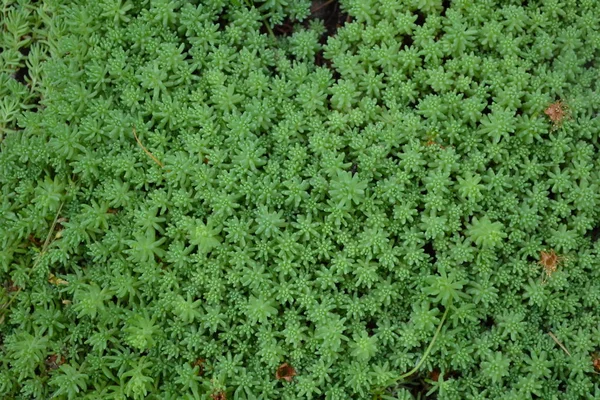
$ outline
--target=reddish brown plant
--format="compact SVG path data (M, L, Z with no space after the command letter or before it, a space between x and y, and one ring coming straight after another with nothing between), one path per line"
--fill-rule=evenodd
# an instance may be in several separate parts
M600 372L600 354L596 353L594 353L593 352L592 357L593 366L596 372Z
M567 104L562 100L558 100L547 107L543 112L549 117L553 124L553 130L558 129L562 124L564 120L570 118L571 113L569 108Z
M227 400L227 398L225 392L221 391L216 393L215 393L211 395L211 398L214 400Z
M36 246L38 247L42 246L43 243L38 239L33 236L34 235L29 235L28 238L28 240Z
M12 280L11 280L4 282L4 284L3 285L5 290L10 293L10 292L14 292L19 290L19 289Z
M295 369L290 365L287 363L283 363L285 364L280 365L277 370L275 376L277 380L285 379L287 382L291 382L293 378L297 374Z
M433 369L435 370L431 371L429 375L431 380L436 382L439 380L441 373L438 369Z
M552 274L556 272L559 265L561 263L567 258L558 256L554 250L548 251L541 251L540 255L540 259L537 263L543 268L543 277L542 281L545 283L552 275Z
M54 354L48 357L45 361L45 363L46 367L50 370L55 370L59 368L60 366L66 362L66 360L62 355Z
M203 358L198 358L193 364L193 366L197 366L199 367L198 371L198 375L201 376L204 374L204 364L206 360Z

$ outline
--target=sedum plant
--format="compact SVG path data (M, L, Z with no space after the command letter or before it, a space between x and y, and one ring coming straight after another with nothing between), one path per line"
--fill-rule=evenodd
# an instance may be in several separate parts
M600 234L599 88L600 31L596 1L342 0L338 1L236 0L92 0L58 1L0 0L0 397L7 399L491 399L584 399L600 397L598 357L600 350Z

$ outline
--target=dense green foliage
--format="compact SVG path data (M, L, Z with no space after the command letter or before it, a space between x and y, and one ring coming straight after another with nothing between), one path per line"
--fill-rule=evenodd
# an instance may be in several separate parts
M600 350L600 143L600 11L595 0L341 0L347 22L335 32L311 16L309 0L104 0L48 1L2 0L0 49L0 398L8 399L373 399L600 399L600 375L594 370L593 355ZM557 254L556 264L542 268L541 255ZM297 374L278 379L284 362ZM283 35L276 28L286 20L294 30ZM547 112L552 103L564 116ZM397 379L418 365L417 373Z

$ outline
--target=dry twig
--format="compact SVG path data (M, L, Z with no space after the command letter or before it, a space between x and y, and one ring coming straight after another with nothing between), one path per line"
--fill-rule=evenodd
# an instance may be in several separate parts
M548 332L548 333L551 337L563 350L567 355L571 356L570 352L566 349L566 348L558 339L552 332Z
M150 152L149 152L141 142L137 136L135 127L133 127L133 134L138 144L149 157L162 168L165 166Z

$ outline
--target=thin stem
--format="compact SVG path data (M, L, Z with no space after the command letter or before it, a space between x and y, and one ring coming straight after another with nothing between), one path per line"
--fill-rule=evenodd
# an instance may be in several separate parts
M274 33L273 31L266 21L263 21L263 23L267 30L270 36L274 39L276 38Z
M552 332L548 332L548 333L551 337L561 348L564 352L570 356L572 355L570 353L566 348Z
M269 34L274 40L275 38L275 36L271 28L267 23L267 22L263 20L263 23ZM254 6L253 1L251 5L250 2L250 0L244 0L244 1L248 7L253 8Z
M387 385L388 387L395 384L399 381L415 373L422 365L428 356L432 349L435 343L447 316L451 306L451 301L447 306L439 325L435 333L433 338L425 352L416 366L410 371L394 379ZM374 399L383 398L382 392L375 394Z
M432 340L429 345L418 364L410 371L400 376L397 380L403 379L411 375L417 371L422 365L429 354L440 332L448 313L449 309L450 309L450 305L448 305L445 311L441 321Z
M150 152L149 152L141 142L137 136L136 131L134 126L133 129L133 134L138 144L149 157L162 168L164 165Z

